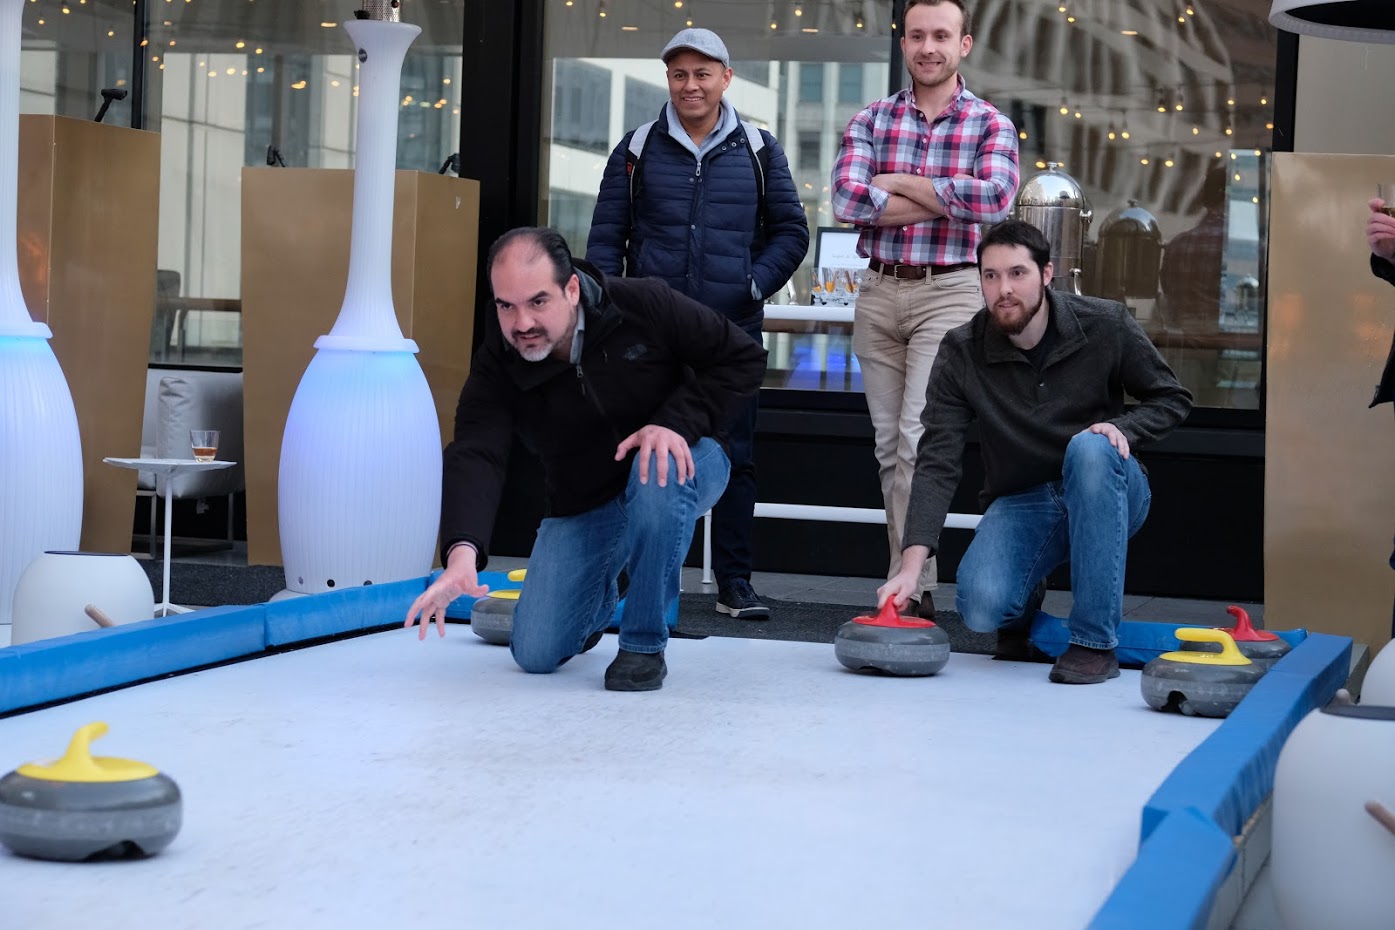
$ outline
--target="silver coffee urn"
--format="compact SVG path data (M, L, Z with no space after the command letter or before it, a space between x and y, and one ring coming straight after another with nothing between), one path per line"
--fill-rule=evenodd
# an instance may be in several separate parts
M1038 173L1021 185L1011 212L1012 218L1033 224L1043 232L1051 246L1051 262L1055 273L1049 285L1058 290L1080 295L1085 238L1093 215L1091 207L1080 185L1055 162L1048 162L1046 170Z
M1129 199L1126 205L1109 213L1100 224L1092 294L1126 303L1137 300L1155 300L1160 286L1160 272L1163 250L1161 229L1155 217L1134 199Z

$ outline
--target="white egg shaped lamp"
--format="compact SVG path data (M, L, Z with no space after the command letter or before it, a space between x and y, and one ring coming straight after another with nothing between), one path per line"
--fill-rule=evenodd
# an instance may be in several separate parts
M0 623L10 623L13 598L20 576L31 561L50 549L77 550L81 531L83 496L83 472L77 415L67 381L48 340L53 336L48 326L31 319L21 290L18 266L17 220L21 30L25 0L0 0Z
M1362 705L1372 705L1395 706L1395 640L1391 640L1383 647L1370 664L1365 675L1360 695Z
M416 358L417 344L404 336L396 318L391 289L391 261L399 95L403 59L421 28L398 21L399 0L365 0L364 7L345 28L354 42L359 66L358 119L349 269L345 297L333 328L315 342L316 353L301 379L288 414L279 463L278 514L288 596L421 577L432 569L439 518L442 468L440 427L428 382Z
M1335 702L1309 713L1290 734L1279 755L1274 778L1271 868L1276 908L1283 930L1390 930L1395 915L1395 765L1395 707Z

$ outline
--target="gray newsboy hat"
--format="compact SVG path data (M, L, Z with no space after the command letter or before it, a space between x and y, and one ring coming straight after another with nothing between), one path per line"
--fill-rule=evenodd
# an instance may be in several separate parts
M687 28L680 31L670 40L661 53L661 59L666 63L676 53L682 50L691 50L711 59L718 61L726 68L731 68L728 52L726 46L717 34L705 28Z

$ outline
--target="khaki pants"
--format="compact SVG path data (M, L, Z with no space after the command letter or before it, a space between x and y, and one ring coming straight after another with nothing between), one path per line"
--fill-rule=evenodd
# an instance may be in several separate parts
M917 449L923 430L921 419L930 372L943 336L951 329L969 320L984 305L976 267L921 280L901 280L868 271L858 292L853 332L853 347L861 368L867 403L875 432L875 450L887 519L889 551L888 579L900 572L906 514ZM919 591L937 588L937 561L931 558L920 576Z

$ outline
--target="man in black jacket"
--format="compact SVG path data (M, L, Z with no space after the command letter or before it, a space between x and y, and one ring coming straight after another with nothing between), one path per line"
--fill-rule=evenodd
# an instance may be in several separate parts
M610 691L657 690L665 677L666 616L678 598L681 567L697 518L721 496L730 470L727 456L714 437L733 409L758 389L765 363L765 350L722 316L655 280L610 279L583 262L574 261L561 235L548 228L520 228L503 235L490 250L488 268L500 326L477 352L457 407L454 439L445 450L441 531L444 572L410 607L405 625L420 623L423 638L432 619L443 636L445 609L458 595L485 595L477 574L484 568L513 435L540 456L544 468L547 516L540 527L511 629L511 653L524 671L546 673L595 645L616 611L619 572L628 570L629 588L620 628L620 652L605 674Z
M1070 560L1073 603L1068 623L1072 643L1057 660L1049 679L1068 684L1098 683L1118 676L1117 629L1121 619L1127 541L1145 521L1152 496L1132 446L1160 439L1186 418L1192 399L1123 304L1051 290L1050 244L1036 226L1013 220L989 229L977 247L985 308L946 335L932 369L905 529L902 569L878 593L901 604L918 591L919 569L935 550L960 474L967 429L977 421L986 480L980 499L987 508L957 572L956 605L967 626L981 632L999 631L999 653L1005 657L1027 654L1029 626L1044 579L1059 564ZM1125 393L1139 402L1126 411Z

